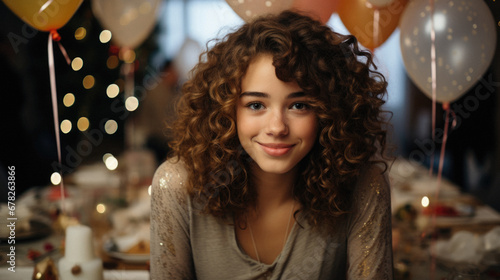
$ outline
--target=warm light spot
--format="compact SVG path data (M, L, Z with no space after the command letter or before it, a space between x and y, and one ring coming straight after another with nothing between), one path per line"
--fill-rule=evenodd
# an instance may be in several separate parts
M80 40L84 39L86 36L86 32L87 32L85 28L83 27L79 27L75 32L74 37L75 35L75 39Z
M104 128L107 134L111 135L115 133L117 131L118 127L118 123L114 120L111 120L111 119L105 122Z
M116 98L114 97L118 96L120 90L117 84L111 84L107 87L106 92L106 93L109 98Z
M86 76L85 76L82 83L85 89L89 89L93 87L95 84L95 79L92 75L88 75Z
M103 43L107 43L111 40L112 36L112 33L108 30L104 30L100 33L99 38L100 42Z
M133 96L126 98L125 105L126 109L131 112L136 110L138 108L139 104L139 102L137 98Z
M74 58L71 64L72 69L75 71L79 71L83 66L83 60L79 57L75 57L77 58Z
M88 118L84 117L82 117L78 120L77 125L77 126L80 131L86 131L89 127L89 122Z
M37 272L36 277L36 279L41 279L42 275L42 273L41 272Z
M423 196L425 197L422 197L421 203L423 207L428 207L430 202L428 197L427 196Z
M110 153L107 153L103 155L103 160L104 164L109 157L113 157L114 156Z
M108 58L106 64L109 69L115 69L119 64L119 60L117 56L113 55L109 57Z
M136 57L135 51L127 48L122 48L119 53L119 58L123 61L127 63L133 63Z
M149 2L145 2L141 4L139 8L139 12L142 14L146 14L150 12L152 8L151 3Z
M96 211L101 214L105 213L106 209L106 206L103 204L101 203L96 206Z
M148 188L148 195L152 196L151 195L151 192L152 186L151 184Z
M114 156L110 156L106 158L105 162L104 162L107 169L110 170L115 170L118 166L118 161Z
M71 93L67 93L63 98L63 103L66 107L70 107L74 104L75 100L75 96Z
M56 172L52 173L52 174L50 178L50 180L53 185L57 185L61 183L62 178L60 174L61 173Z
M65 134L69 133L71 131L72 127L71 121L70 121L66 119L62 121L60 125L61 132L63 132Z

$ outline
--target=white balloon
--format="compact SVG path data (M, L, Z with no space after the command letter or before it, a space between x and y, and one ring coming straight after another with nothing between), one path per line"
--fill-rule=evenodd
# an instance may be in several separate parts
M261 15L277 13L291 8L294 0L225 0L229 5L246 23L252 20L252 19Z
M490 10L484 1L476 0L434 0L434 21L436 56L436 70L437 101L445 103L453 101L459 98L478 81L490 65L495 51L496 39L496 25ZM428 0L414 0L409 3L405 9L400 22L400 43L404 64L407 72L415 84L428 96L432 99L431 78L431 27L430 8Z
M192 69L194 68L199 61L199 56L203 51L202 46L196 41L188 37L186 38L181 47L179 53L175 57L173 61L173 65L179 74L179 81L181 85L183 83L191 78L190 74Z
M112 41L120 47L127 47L132 49L138 46L148 37L156 22L157 16L157 12L160 0L92 0L92 9L95 16L105 28L110 30L112 34Z
M393 0L368 0L366 1L375 7L383 7L388 5L392 3L393 2L395 1Z

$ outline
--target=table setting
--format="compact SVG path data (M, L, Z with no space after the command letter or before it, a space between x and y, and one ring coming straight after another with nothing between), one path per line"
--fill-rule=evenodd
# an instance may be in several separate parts
M391 186L393 221L393 236L394 266L396 279L498 279L500 275L500 214L496 210L480 201L470 194L462 192L459 187L444 178L439 183L435 175L430 174L428 169L418 163L402 158L397 158L392 165L389 175Z
M0 235L0 279L90 279L94 280L121 279L149 279L149 232L150 198L149 188L156 163L151 158L149 151L136 151L129 153L125 153L120 160L122 167L110 171L103 162L82 166L75 172L64 178L66 184L62 195L58 186L35 187L26 191L16 199L16 227L12 234L7 225L8 220L3 220ZM125 164L129 160L136 160L143 157L141 169L130 172L136 166ZM7 203L1 203L0 213L2 217L8 217L9 208ZM15 243L8 244L9 236L15 234ZM133 181L129 174L134 174ZM8 263L10 257L12 262Z

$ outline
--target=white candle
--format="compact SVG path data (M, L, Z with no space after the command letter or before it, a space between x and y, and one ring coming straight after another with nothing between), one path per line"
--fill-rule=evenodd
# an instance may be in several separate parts
M92 238L92 232L89 227L82 225L68 226L66 230L65 249L65 256L59 260L58 267L61 280L103 280L103 273L102 260L94 257Z

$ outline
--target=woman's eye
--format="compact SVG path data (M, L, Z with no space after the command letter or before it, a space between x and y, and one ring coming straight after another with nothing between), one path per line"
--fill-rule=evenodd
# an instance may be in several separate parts
M309 105L305 103L295 103L292 105L292 109L301 110L305 110L309 109Z
M251 103L246 106L252 110L259 110L263 109L263 105L260 103Z

